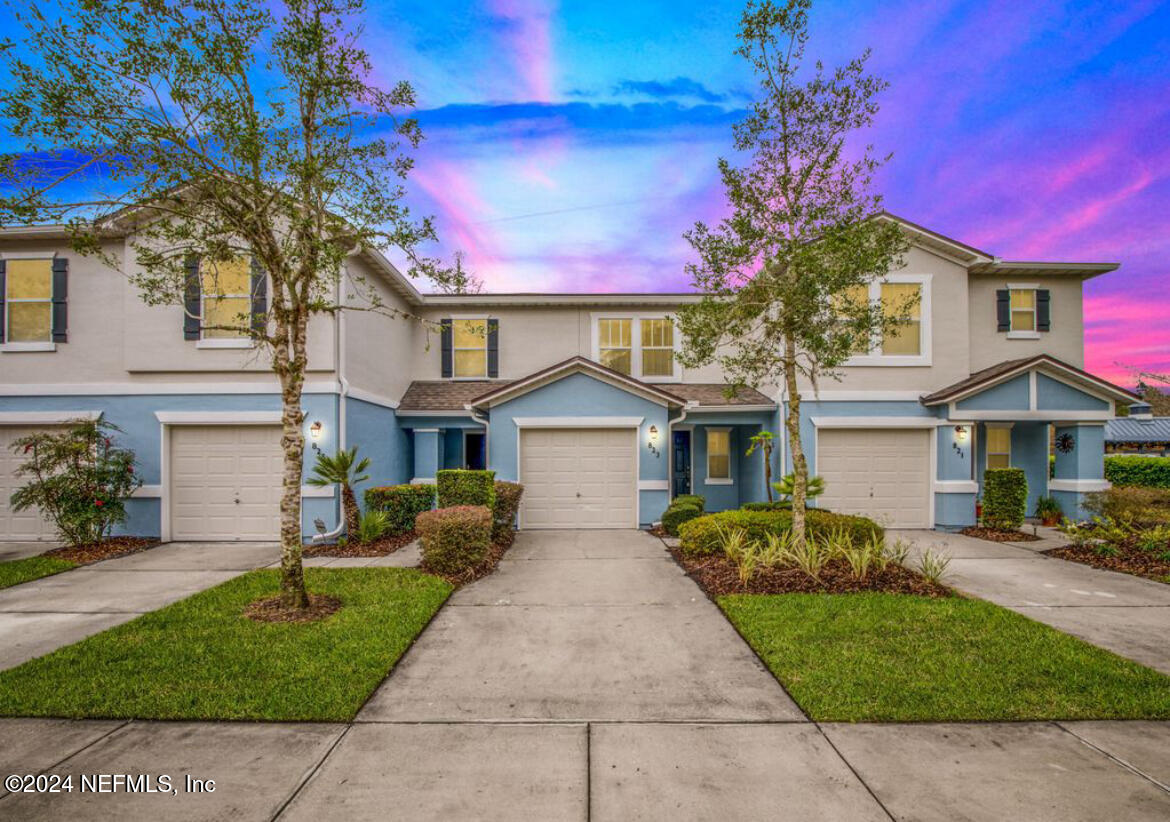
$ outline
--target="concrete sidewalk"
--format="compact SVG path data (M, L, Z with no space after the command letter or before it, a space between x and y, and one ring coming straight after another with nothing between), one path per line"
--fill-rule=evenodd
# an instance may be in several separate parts
M1170 675L1170 645L1165 641L1170 630L1170 585L1055 558L1018 546L938 531L888 531L888 539L902 539L911 543L915 555L928 548L952 558L944 582L961 591L1008 608L1162 672Z
M247 571L273 563L280 553L276 544L250 543L171 543L124 557L108 560L74 570L0 590L0 669L11 667L221 583Z

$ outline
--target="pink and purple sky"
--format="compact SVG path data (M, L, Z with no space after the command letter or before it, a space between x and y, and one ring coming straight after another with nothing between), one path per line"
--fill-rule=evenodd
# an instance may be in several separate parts
M460 250L489 291L686 291L685 265L692 253L681 235L695 220L716 221L725 211L715 160L731 151L731 126L755 91L752 75L733 52L741 3L635 2L628 3L497 0L470 4L429 1L373 3L367 29L377 71L386 81L407 78L418 88L425 139L410 195L418 209L436 215L444 253ZM995 0L988 2L822 0L814 5L809 55L835 65L871 46L871 68L891 83L870 141L895 155L878 182L888 210L1007 259L1117 261L1123 268L1086 286L1086 354L1089 370L1128 385L1135 379L1123 366L1170 372L1170 3Z

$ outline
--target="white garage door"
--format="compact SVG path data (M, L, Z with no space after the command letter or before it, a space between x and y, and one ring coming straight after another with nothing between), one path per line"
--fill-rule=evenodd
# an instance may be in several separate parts
M48 541L57 538L54 529L36 510L14 511L9 502L10 497L26 480L15 476L16 468L27 459L23 454L14 454L10 445L20 438L45 429L13 426L0 426L0 541Z
M171 537L175 540L275 540L279 538L279 508L282 466L281 432L278 426L174 426L170 433L170 483Z
M818 502L833 511L866 515L889 527L912 528L928 528L930 482L929 431L921 429L824 429L817 432L817 473L825 479L825 491Z
M529 429L522 431L520 442L520 481L525 487L520 516L521 526L527 528L631 528L637 526L636 508L637 492L636 474L635 429Z

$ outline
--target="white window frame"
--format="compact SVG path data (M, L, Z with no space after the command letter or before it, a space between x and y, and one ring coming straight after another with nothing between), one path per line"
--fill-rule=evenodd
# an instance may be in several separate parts
M671 350L677 355L679 334L674 316L667 312L647 312L629 311L625 312L596 312L591 314L591 343L592 359L601 364L599 321L603 319L631 319L631 373L627 376L645 383L660 383L677 382L681 379L680 368L676 356L672 356L672 369L670 375L642 376L642 370L641 321L646 320L655 320L666 319L671 321L674 327ZM665 350L656 346L654 350Z
M932 313L931 308L932 274L897 273L876 279L869 284L869 301L880 305L882 284L919 284L920 290L919 315L920 355L886 355L881 352L882 341L878 339L868 353L855 355L846 360L843 366L914 367L930 366L932 362Z
M1039 283L1009 283L1005 286L1009 293L1009 329L1007 333L1007 339L1038 340L1041 336L1038 326L1038 299ZM1011 295L1012 291L1033 291L1033 305L1032 309L1033 319L1033 328L1029 330L1015 328L1015 315L1018 310L1011 307ZM1027 309L1017 309L1022 313Z
M10 280L5 277L4 312L4 342L0 346L0 350L7 352L33 352L56 351L56 346L53 340L53 263L55 255L47 257L40 255L32 257L5 255L5 260L18 260L24 262L44 262L48 263L49 279L49 295L48 299L9 298L7 292ZM9 341L9 330L11 326L10 306L15 303L46 303L50 306L47 336L42 340Z
M462 315L450 315L448 319L452 320L451 379L455 381L469 380L474 381L488 379L488 342L489 330L488 325L490 317L486 315ZM464 350L480 350L475 348L465 347L457 347L455 343L455 330L454 325L459 322L473 322L481 324L484 330L482 349L484 353L484 367L481 375L458 375L456 369L456 352Z
M987 423L986 428L990 430L1005 430L1008 432L1007 448L1007 467L1012 467L1012 450L1011 435L1012 423ZM984 469L987 470L991 468L990 463L990 457L993 453L997 455L1004 455L1005 452L996 451L992 452L990 448L991 442L991 435L986 436L986 442L984 458Z
M255 342L250 335L244 334L232 337L207 337L203 322L207 315L205 307L209 296L216 298L247 299L250 315L254 304L254 298L252 292L252 285L251 272L249 272L249 288L247 294L210 294L204 290L202 268L206 260L202 258L198 262L198 278L200 298L200 336L196 344L197 348L215 349L220 348L227 349L250 348L254 347Z
M704 429L705 440L704 444L705 464L704 485L734 485L732 459L733 449L731 439L731 426L709 426ZM722 432L727 434L728 446L727 450L728 466L728 477L712 477L710 470L710 459L711 455L710 444L710 432Z

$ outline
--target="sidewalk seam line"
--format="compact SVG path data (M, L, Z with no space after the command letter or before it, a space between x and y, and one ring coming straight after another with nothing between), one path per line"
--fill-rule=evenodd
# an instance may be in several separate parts
M271 822L276 822L292 802L320 770L325 762L340 743L347 735L353 726L351 723L347 723L339 735L329 747L319 761L315 764L295 787L287 798L279 807L271 818Z
M97 737L64 757L58 761L49 765L44 768L37 771L37 775L45 774L55 769L60 767L69 760L107 738L114 733L131 724L135 720L123 720L113 728ZM11 791L7 791L0 797L0 801L14 795Z
M818 732L834 752L850 771L891 821L896 822L896 818L893 814L885 805L855 767L842 753L821 726L819 722L814 721L813 724Z
M1100 753L1123 768L1150 782L1165 792L1170 794L1170 787L1128 762L1090 741L1058 721L1052 723L1058 728L1072 736L1086 746Z

